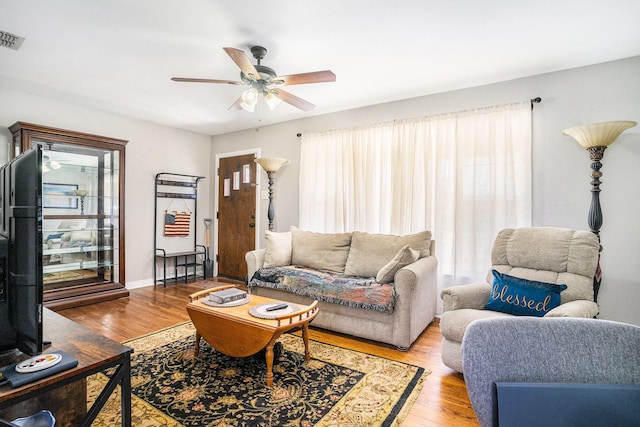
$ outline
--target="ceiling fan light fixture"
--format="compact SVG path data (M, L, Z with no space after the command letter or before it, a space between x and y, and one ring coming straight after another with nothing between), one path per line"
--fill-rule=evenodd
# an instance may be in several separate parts
M242 93L228 109L237 110L243 109L253 113L257 104L259 114L262 109L262 97L270 110L274 110L282 101L304 111L309 111L314 108L314 105L290 93L280 89L273 90L270 86L275 85L282 86L329 82L335 82L336 78L335 74L329 70L325 70L278 76L275 70L260 63L265 56L268 50L261 46L251 46L251 55L257 60L257 64L254 65L244 51L230 47L223 48L226 53L240 69L240 81L194 78L172 77L171 80L179 82L216 83L239 85L243 84L251 87Z
M271 111L272 111L283 101L273 93L272 92L268 92L264 97L265 102Z
M240 105L245 111L253 112L257 103L259 99L259 93L255 88L251 88L243 92L242 97L242 102Z
M254 112L255 108L255 105L247 104L243 102L240 105L240 107L244 110L248 112Z
M43 155L42 172L44 173L48 172L52 169L55 170L60 169L61 165L58 161L50 159L50 157L46 155Z
M258 101L259 92L254 88L251 88L243 92L242 97L242 101L247 104L250 105L255 105Z

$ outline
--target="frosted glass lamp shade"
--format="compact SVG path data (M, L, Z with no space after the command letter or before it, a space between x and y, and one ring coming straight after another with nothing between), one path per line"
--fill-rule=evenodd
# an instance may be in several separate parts
M253 160L262 167L264 171L269 172L275 172L279 170L281 166L287 162L287 160L282 158L258 158Z
M271 92L268 92L264 97L265 102L268 106L271 111L272 111L283 101Z
M242 93L242 101L240 105L245 111L253 112L257 103L259 99L259 94L255 87L247 90Z
M573 137L580 145L586 149L592 147L606 147L613 143L619 136L624 131L637 125L635 121L610 121L578 126L563 130L562 134Z

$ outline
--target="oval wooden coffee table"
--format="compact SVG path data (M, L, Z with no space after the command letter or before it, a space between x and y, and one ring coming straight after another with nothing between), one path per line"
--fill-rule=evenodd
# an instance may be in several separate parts
M199 352L200 339L204 338L215 350L232 357L246 357L266 349L265 355L267 368L266 383L268 387L273 385L273 373L274 345L282 333L302 329L302 335L305 347L305 359L310 360L310 354L308 342L308 326L318 313L317 300L307 306L296 305L300 309L294 312L280 315L272 319L266 319L255 317L248 312L251 308L258 305L268 303L281 303L282 301L255 295L251 295L251 302L240 306L226 307L217 307L205 304L203 301L210 292L235 287L231 285L225 285L197 292L189 296L187 311L196 329L196 340L194 352L196 357Z

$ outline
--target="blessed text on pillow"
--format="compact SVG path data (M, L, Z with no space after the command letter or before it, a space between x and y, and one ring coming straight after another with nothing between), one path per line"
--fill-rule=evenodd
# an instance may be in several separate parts
M508 275L492 270L494 278L489 301L485 307L486 309L516 315L525 315L542 317L551 310L560 305L560 293L568 287L563 284L553 284L524 279Z

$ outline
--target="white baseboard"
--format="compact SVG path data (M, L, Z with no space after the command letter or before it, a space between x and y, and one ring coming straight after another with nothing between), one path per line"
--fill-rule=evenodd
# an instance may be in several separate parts
M126 283L126 289L135 289L154 285L153 278L148 278L150 279L145 279ZM167 276L166 280L172 283L176 283L174 280L175 276ZM161 278L158 276L159 284L161 284ZM178 283L182 283L183 277L181 279ZM204 274L200 271L198 271L198 274ZM202 276L198 278L203 278ZM192 278L188 280L193 280Z
M153 286L153 279L151 278L152 279L147 279L131 282L127 282L126 285L126 289L130 289L128 290L140 288L148 286Z

